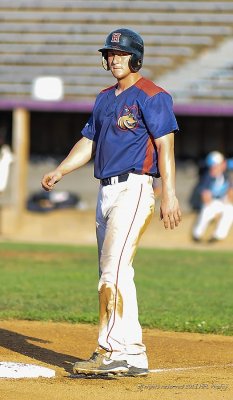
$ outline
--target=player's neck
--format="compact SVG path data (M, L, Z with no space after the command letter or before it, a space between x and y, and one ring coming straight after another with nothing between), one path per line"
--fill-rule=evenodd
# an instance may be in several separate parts
M117 80L117 85L116 92L115 90L116 95L118 95L133 85L140 79L143 77L139 74L141 73L132 73L126 77Z

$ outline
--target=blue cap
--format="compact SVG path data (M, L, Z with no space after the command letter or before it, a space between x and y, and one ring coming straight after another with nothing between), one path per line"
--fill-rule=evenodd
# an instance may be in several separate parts
M207 167L210 167L221 164L224 160L225 159L222 153L221 153L217 151L213 151L208 154L206 158L206 163Z

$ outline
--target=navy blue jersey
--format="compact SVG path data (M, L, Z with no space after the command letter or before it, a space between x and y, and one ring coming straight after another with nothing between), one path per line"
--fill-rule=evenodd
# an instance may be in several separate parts
M209 171L207 171L204 175L200 183L200 191L209 190L212 194L213 198L223 198L226 194L230 186L230 183L228 179L226 174L224 173L217 177L214 177L210 175Z
M94 173L96 178L101 179L108 177L115 176L129 172L133 172L144 174L158 175L159 173L157 162L157 152L154 140L179 129L174 115L172 98L169 94L149 80L141 78L133 85L117 96L115 95L116 85L104 90L97 96L91 117L85 126L82 131L82 135L96 142L96 149Z

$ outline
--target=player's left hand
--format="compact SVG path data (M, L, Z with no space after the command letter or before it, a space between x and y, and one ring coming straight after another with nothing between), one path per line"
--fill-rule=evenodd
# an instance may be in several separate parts
M182 219L182 216L178 200L175 196L170 197L165 199L163 198L161 199L160 214L160 219L163 220L164 225L165 229L169 229L167 228L173 229L178 226Z

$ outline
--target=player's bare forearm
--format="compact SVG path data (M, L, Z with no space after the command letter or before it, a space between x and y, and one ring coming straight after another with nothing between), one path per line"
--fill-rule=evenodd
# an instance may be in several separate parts
M181 212L178 200L176 196L175 189L175 168L174 145L174 133L171 133L160 138L155 140L156 145L158 154L158 164L160 172L162 184L161 202L160 211L160 216L164 223L164 227L167 229L169 228L174 229L175 226L178 226L181 220Z
M203 190L201 193L201 199L203 204L209 204L213 199L213 197L211 191L206 189L207 190Z
M73 147L68 155L61 163L57 168L62 174L62 176L63 176L77 169L78 169L87 163L91 160L93 156L95 151L95 147L94 142L84 137L78 141Z
M78 141L73 147L68 155L58 166L55 170L48 173L43 176L41 184L43 188L48 191L53 189L55 184L62 179L63 176L81 167L87 163L91 160L95 152L95 143L84 137Z

